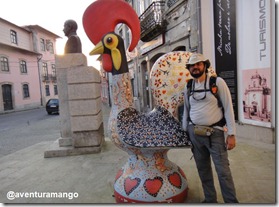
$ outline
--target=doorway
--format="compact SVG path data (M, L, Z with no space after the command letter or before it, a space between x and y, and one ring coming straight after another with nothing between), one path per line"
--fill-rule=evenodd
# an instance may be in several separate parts
M145 61L144 60L141 64L142 78L141 77L142 85L142 99L143 103L141 107L144 112L148 112L150 109L149 86L149 78L148 80L149 74L147 66L147 62Z
M12 110L13 108L12 93L12 85L8 84L4 84L3 86L2 84L2 93L3 97L4 111L8 110Z

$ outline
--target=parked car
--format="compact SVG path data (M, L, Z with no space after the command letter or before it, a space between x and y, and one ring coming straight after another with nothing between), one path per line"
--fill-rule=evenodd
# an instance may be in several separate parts
M49 99L47 103L46 104L46 110L49 115L53 113L59 113L59 99Z

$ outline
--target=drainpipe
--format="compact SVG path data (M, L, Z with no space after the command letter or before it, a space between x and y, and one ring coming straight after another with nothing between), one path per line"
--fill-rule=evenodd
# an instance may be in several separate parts
M202 34L201 19L201 0L197 0L197 10L196 14L197 12L198 26L198 33L199 37L198 42L198 52L201 53L202 53Z
M41 78L40 66L39 62L41 61L42 57L42 55L39 55L37 58L38 72L39 76L39 80L40 94L40 98L41 106L43 106L42 93Z

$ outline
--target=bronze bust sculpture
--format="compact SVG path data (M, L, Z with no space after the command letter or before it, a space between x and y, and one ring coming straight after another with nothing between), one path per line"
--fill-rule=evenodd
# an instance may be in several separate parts
M64 50L64 54L71 53L82 53L82 48L80 39L77 34L76 32L78 27L76 22L73 20L67 20L64 24L64 28L63 30L66 37L67 35L68 39L65 46Z

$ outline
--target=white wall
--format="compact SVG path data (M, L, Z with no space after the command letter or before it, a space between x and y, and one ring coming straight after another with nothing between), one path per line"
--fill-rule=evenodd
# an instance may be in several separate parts
M213 68L215 68L215 58L214 39L214 33L213 14L213 0L200 0L201 2L201 22L202 32L201 30L202 36L202 48L204 56L209 59Z

